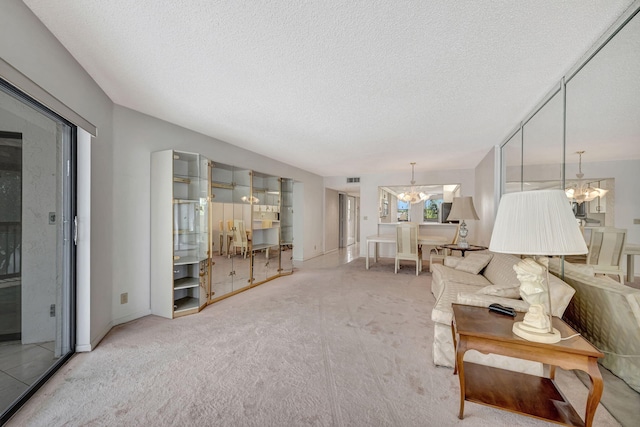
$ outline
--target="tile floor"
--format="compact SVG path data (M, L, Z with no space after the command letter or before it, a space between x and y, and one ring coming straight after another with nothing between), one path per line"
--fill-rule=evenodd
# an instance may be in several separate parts
M6 408L15 400L32 384L53 365L57 359L54 355L55 349L55 342L22 345L19 341L12 341L0 343L0 412Z
M335 251L301 262L294 261L294 268L333 268L342 264L348 263L356 259L360 256L359 253L360 247L358 243L356 243L345 248L341 248Z

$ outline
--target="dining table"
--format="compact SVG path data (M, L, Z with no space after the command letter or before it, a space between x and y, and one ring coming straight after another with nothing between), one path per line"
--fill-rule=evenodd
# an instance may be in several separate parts
M379 244L396 244L396 234L377 234L373 235L367 236L366 241L366 269L369 270L370 245L374 243L373 256L374 263L377 262L378 254L378 248ZM451 243L451 239L444 236L437 236L420 234L418 237L418 245L427 246L439 246L444 244Z

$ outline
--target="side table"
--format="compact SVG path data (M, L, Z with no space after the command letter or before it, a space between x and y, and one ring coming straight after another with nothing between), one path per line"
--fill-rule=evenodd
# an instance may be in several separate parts
M456 244L447 244L439 246L453 251L459 251L461 252L463 257L465 256L465 252L470 251L478 251L487 249L487 247L475 245L470 245L467 247L462 247Z
M577 336L552 344L539 343L525 340L512 333L513 322L522 320L524 313L520 313L514 318L490 312L487 308L453 304L452 332L456 356L455 374L459 376L461 398L459 418L463 418L465 400L533 417L571 426L591 426L603 389L603 381L597 363L604 355L581 336ZM465 351L474 349L486 354L491 353L540 362L550 366L549 379L541 377L463 361ZM554 380L556 366L566 370L578 369L586 372L592 378L583 421L558 388ZM558 329L564 338L578 334L560 318L553 317L553 326Z

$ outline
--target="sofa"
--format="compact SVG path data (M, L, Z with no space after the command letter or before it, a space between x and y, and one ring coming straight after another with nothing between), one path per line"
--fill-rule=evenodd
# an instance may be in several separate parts
M431 289L436 301L431 315L434 325L433 359L436 366L454 367L455 359L451 325L453 315L452 302L483 307L487 307L492 303L498 303L515 309L520 312L527 312L529 305L519 297L520 284L513 266L522 260L516 256L483 251L467 253L464 258L451 256L445 258L444 264L433 264ZM544 373L542 364L530 361L492 354L485 355L471 349L465 355L465 360L477 363L540 376ZM575 291L570 285L550 274L550 285L553 315L561 318Z
M563 319L606 355L599 362L635 390L640 392L640 290L621 284L609 277L594 275L588 266L564 262L564 280L576 290L576 294L569 304ZM549 266L551 274L562 276L560 259L552 259Z

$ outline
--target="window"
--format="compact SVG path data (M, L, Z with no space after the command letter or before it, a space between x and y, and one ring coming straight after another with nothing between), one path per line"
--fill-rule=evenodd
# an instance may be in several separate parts
M403 222L409 221L409 211L410 205L408 202L404 202L398 199L397 204L397 221L405 221Z
M444 199L427 199L424 204L424 211L423 220L427 222L438 222L439 217L440 207Z

